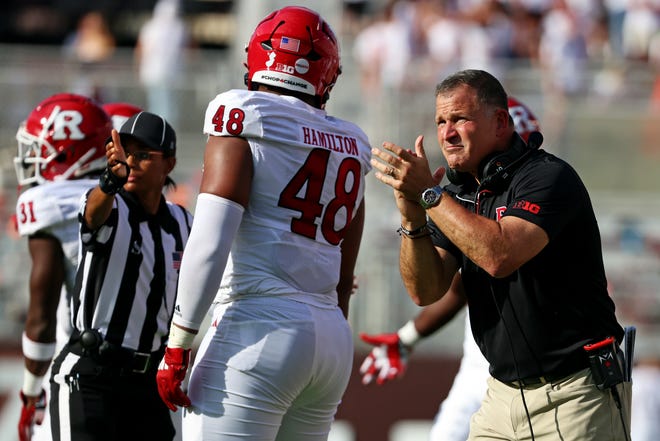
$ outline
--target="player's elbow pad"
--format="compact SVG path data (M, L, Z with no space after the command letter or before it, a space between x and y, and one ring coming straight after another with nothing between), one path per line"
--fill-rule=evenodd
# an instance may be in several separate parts
M181 326L192 329L199 329L205 314L219 288L232 244L238 230L244 210L240 204L218 196L202 192L198 197L190 236L186 245L180 271L177 299L177 306L174 318L174 322Z

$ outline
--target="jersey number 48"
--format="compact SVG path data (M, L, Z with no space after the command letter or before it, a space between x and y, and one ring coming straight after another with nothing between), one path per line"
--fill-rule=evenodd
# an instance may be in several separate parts
M321 217L321 232L326 241L333 245L338 245L344 236L352 218L359 192L361 166L359 161L353 157L345 158L339 165L334 183L334 197L325 207L320 203L327 174L329 160L331 151L318 148L312 150L304 163L280 194L278 206L301 212L300 217L292 219L290 231L315 240L317 228L316 219ZM336 230L336 224L339 212L344 207L346 211L344 225ZM302 197L298 196L305 185L306 189ZM351 188L346 188L349 183Z

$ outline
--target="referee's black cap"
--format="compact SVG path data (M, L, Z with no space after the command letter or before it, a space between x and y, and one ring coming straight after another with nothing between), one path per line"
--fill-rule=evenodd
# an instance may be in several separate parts
M145 145L150 149L163 152L164 157L171 157L176 155L176 134L174 130L168 122L163 117L150 112L142 111L132 116L124 122L119 131L119 134L122 141L127 137L133 137Z

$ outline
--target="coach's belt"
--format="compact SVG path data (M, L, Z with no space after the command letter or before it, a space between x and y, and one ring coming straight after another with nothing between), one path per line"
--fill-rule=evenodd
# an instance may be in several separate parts
M534 377L530 377L518 380L507 382L503 382L508 386L516 388L537 388L547 384L557 383L563 380L576 374L583 369L587 367L578 369L571 373L566 374L566 373L557 375L547 374L544 376Z
M539 387L546 384L551 383L558 379L552 379L545 376L539 377L531 377L519 380L504 383L512 387L517 387L515 388L524 387Z

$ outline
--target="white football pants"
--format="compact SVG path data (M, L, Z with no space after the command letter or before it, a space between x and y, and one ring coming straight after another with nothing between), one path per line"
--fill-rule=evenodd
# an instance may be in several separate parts
M193 405L183 415L183 441L221 440L280 441L323 441L327 439L335 413L347 386L352 366L353 346L351 330L340 309L335 306L318 307L281 297L253 297L215 306L211 325L203 339L192 367L188 393Z

